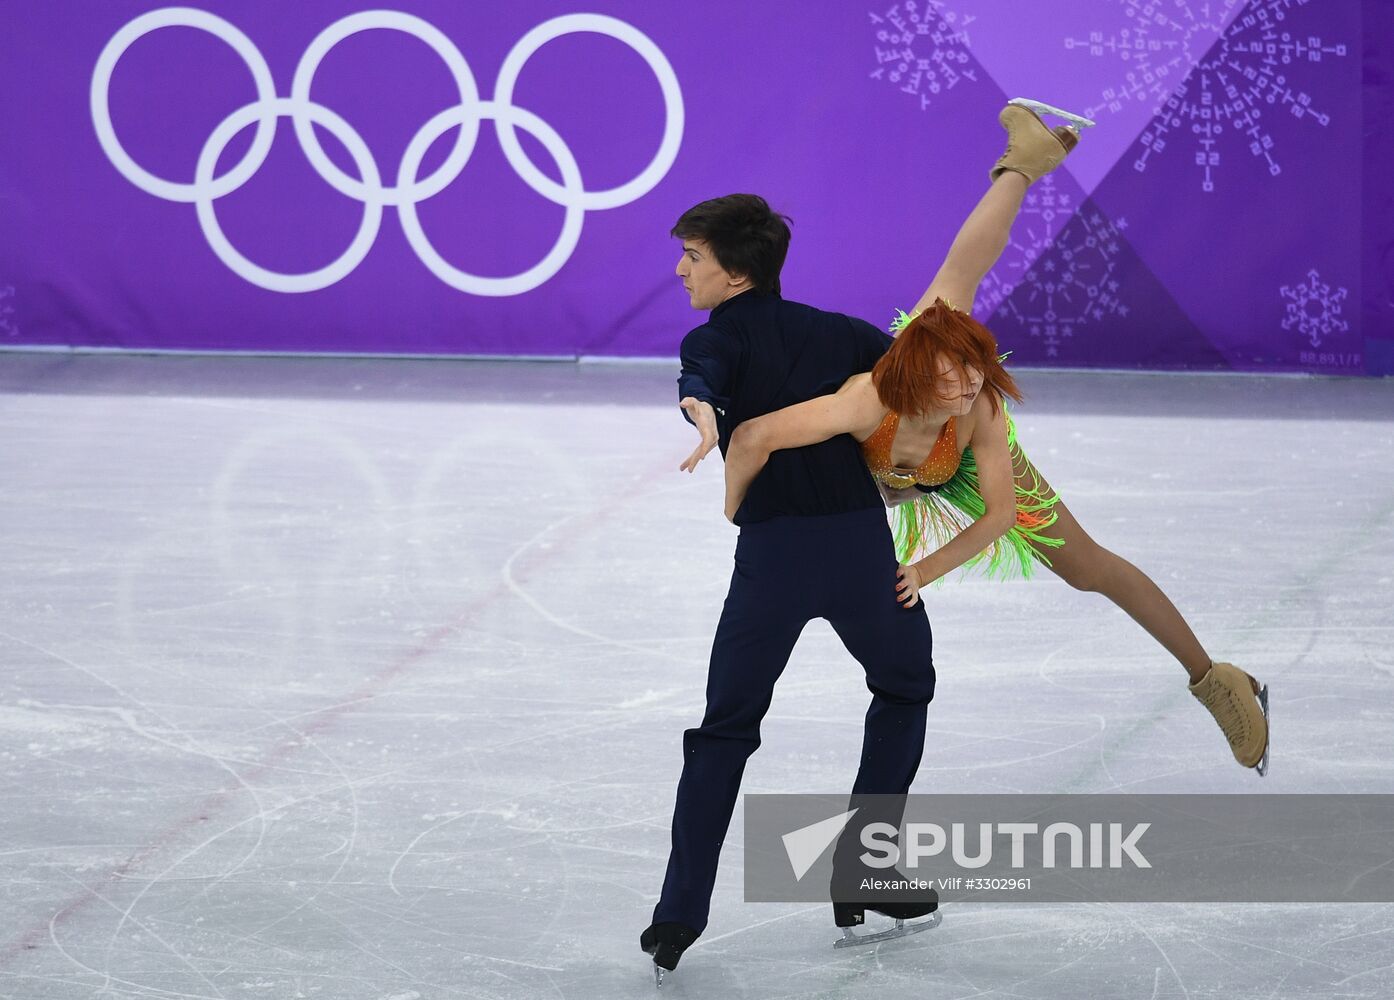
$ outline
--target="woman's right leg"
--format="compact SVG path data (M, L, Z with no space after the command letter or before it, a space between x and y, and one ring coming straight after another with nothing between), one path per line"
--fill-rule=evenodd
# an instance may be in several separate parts
M1101 593L1126 612L1178 660L1189 673L1191 693L1207 708L1220 726L1237 760L1245 767L1257 767L1261 775L1266 772L1268 740L1266 688L1260 696L1260 685L1248 674L1228 663L1213 663L1180 612L1160 588L1140 569L1097 543L1086 533L1065 504L1057 498L1055 523L1040 533L1063 541L1060 547L1039 550L1050 562L1051 570L1076 589ZM1050 495L1051 487L1023 455L1015 468L1018 479Z
M1039 549L1049 559L1051 571L1076 589L1100 593L1131 616L1183 666L1193 683L1202 679L1211 666L1210 658L1183 617L1163 591L1144 573L1131 563L1097 543L1082 527L1063 501L1056 500L1057 521L1040 534L1062 540L1062 547ZM1035 476L1043 490L1051 490L1042 476L1023 458L1026 474Z

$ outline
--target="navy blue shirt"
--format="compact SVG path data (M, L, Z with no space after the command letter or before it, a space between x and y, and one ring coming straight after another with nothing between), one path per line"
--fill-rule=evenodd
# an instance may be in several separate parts
M709 402L716 411L720 450L725 456L734 428L746 420L838 390L849 376L870 370L892 343L891 337L862 320L782 299L779 295L747 291L723 302L712 311L707 322L688 333L682 341L679 399L689 396ZM774 452L752 485L736 517L736 524L751 524L778 516L818 516L884 505L865 465L856 439L844 433L819 444Z

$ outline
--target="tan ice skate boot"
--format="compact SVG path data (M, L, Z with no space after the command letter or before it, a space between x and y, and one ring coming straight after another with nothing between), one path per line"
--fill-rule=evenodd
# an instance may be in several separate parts
M1266 775L1269 755L1268 688L1246 673L1228 662L1212 662L1210 669L1201 680L1189 686L1189 690L1211 713L1225 734L1236 760L1243 766L1256 769L1260 776Z
M1057 166L1079 141L1079 128L1095 125L1094 121L1042 103L1022 98L1014 98L999 112L999 120L1008 134L1007 148L990 171L990 179L995 181L1002 172L1010 170L1020 173L1031 183ZM1069 124L1050 129L1041 118L1041 114L1049 114L1066 119Z

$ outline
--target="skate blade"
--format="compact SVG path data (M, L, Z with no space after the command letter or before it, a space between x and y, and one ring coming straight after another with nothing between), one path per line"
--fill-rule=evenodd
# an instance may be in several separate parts
M1022 107L1033 112L1039 116L1047 114L1060 118L1067 122L1073 131L1078 135L1080 128L1092 127L1097 124L1094 120L1039 101L1025 98L1014 98L1009 100L1008 104Z
M661 988L663 984L665 970L655 962L654 964L655 984L656 988Z
M1271 745L1271 728L1268 692L1268 685L1262 684L1257 695L1265 721L1268 732L1268 737L1263 754L1255 769L1260 777L1266 776L1268 770Z
M913 923L898 919L894 928L883 931L858 935L849 927L843 929L843 937L834 942L834 948L838 949L864 946L904 937L937 927L942 921L942 914L937 910L925 919Z

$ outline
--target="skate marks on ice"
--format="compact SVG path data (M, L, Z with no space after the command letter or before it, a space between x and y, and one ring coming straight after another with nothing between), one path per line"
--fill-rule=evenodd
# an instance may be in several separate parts
M0 395L4 455L0 758L7 765L0 844L0 996L331 997L652 997L652 978L636 945L662 875L681 731L700 717L707 650L729 576L734 530L720 519L720 462L714 457L691 478L669 469L690 449L690 429L667 403L669 372L621 374L663 404L616 406L613 383L587 400L587 373L548 403L518 365L513 397L499 389L498 366L485 366L488 398L475 402L470 385L429 398L123 393ZM1092 534L1153 574L1221 654L1270 682L1284 722L1270 790L1388 790L1388 571L1378 560L1394 538L1375 472L1392 442L1382 425L1356 419L1294 421L1139 413L1135 391L1109 412L1108 377L1069 379L1081 412L1021 413L1026 445ZM888 990L949 996L1385 996L1394 916L1387 907L947 907L934 934L838 952L829 909L742 904L737 813L708 931L663 988L670 995L883 997ZM940 675L920 785L939 791L1243 791L1251 786L1180 684L1180 672L1118 612L1049 578L1021 584L954 582L928 594ZM866 687L826 624L808 627L780 686L744 786L748 792L845 788L855 770ZM1299 411L1319 383L1272 380ZM1169 380L1168 399L1202 398L1207 380ZM1055 398L1050 376L1026 376L1032 397ZM82 377L79 358L45 378ZM572 377L547 368L546 393ZM1205 449L1174 446L1206 431Z
M782 916L753 922L689 949L680 968L665 981L664 992L681 988L686 996L785 997L936 996L964 1000L975 997L1071 998L1079 996L1165 998L1378 996L1394 982L1394 974L1372 948L1354 943L1363 933L1389 944L1390 907L1353 907L1345 917L1332 917L1337 908L1226 906L1034 906L946 905L942 925L929 933L862 949L829 949L826 907L801 907ZM1281 924L1306 922L1311 936L1274 937L1273 929ZM652 982L639 975L624 996L653 996Z

